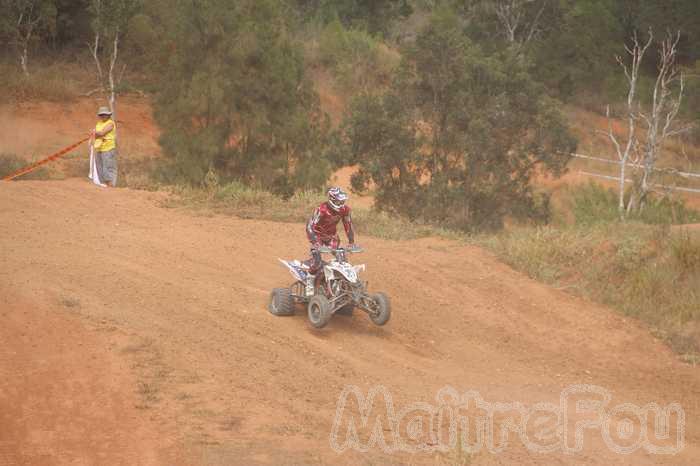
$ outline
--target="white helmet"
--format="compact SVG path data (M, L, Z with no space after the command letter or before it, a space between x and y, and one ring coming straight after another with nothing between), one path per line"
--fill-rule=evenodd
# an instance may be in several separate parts
M333 210L338 211L342 208L348 198L348 196L341 188L337 187L332 187L328 189L328 204Z

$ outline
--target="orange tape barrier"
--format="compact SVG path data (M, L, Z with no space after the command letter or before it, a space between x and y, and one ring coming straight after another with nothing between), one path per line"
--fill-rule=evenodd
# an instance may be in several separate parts
M86 141L90 139L90 135L72 145L58 152L53 154L46 158L36 162L12 174L2 178L2 181L9 181L13 179L33 171L39 167L60 157L71 151Z

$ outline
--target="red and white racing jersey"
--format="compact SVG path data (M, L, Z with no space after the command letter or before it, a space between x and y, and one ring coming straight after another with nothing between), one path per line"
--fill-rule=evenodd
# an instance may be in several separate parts
M345 205L341 207L338 211L333 210L326 201L316 208L306 227L308 239L313 244L328 244L338 239L337 228L337 224L342 220L345 231L348 237L349 243L354 243L354 234L351 217L351 210L349 206Z

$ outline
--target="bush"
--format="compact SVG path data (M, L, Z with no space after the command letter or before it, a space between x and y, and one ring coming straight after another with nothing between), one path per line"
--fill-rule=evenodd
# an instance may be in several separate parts
M0 156L0 178L10 175L27 166L31 163L14 154L2 153ZM49 171L45 167L41 167L31 172L21 176L16 180L44 180L50 177Z
M587 184L570 187L571 199L571 208L576 224L582 226L613 222L619 220L618 205L618 194L612 189L607 189L592 181ZM661 197L650 194L642 211L631 216L630 220L637 220L647 224L680 224L700 222L700 212L688 208L682 199L676 199L666 196Z
M639 219L648 224L678 224L695 223L700 222L700 212L687 207L684 200L665 196L663 197L652 197L638 216Z
M700 241L692 237L687 230L683 230L677 237L675 237L671 243L672 254L678 266L678 269L685 273L689 273L700 272Z
M338 19L327 24L320 35L319 59L322 64L332 69L336 79L342 89L351 93L361 90L373 89L387 83L393 70L398 66L399 54L391 50L364 30L356 29L345 29Z
M577 225L590 225L615 221L619 218L617 206L617 194L611 189L607 189L596 183L591 181L585 185L575 186L570 188L571 198L571 209Z

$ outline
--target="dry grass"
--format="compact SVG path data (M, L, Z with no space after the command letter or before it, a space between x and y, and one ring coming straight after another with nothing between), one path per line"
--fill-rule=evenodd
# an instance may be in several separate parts
M220 186L214 183L202 189L180 186L172 188L174 193L178 195L171 203L170 207L180 206L203 211L209 211L231 215L243 218L251 218L283 222L305 223L313 211L326 197L322 191L302 191L287 199L283 199L268 192L257 190L236 182ZM453 239L463 239L464 235L435 226L415 223L386 213L368 209L354 208L353 213L354 224L358 234L382 238L399 240L435 236Z
M662 338L687 361L697 361L700 349L700 317L700 240L676 232L666 226L655 226L632 222L626 223L611 222L592 226L550 227L529 228L478 238L476 242L495 252L502 260L534 278L608 305L648 323L654 332Z
M0 95L0 100L6 100L24 102L34 100L62 102L69 102L78 97L95 85L87 82L91 77L79 63L59 61L49 63L37 62L30 62L30 75L26 77L15 63L0 63L0 87L3 91Z

